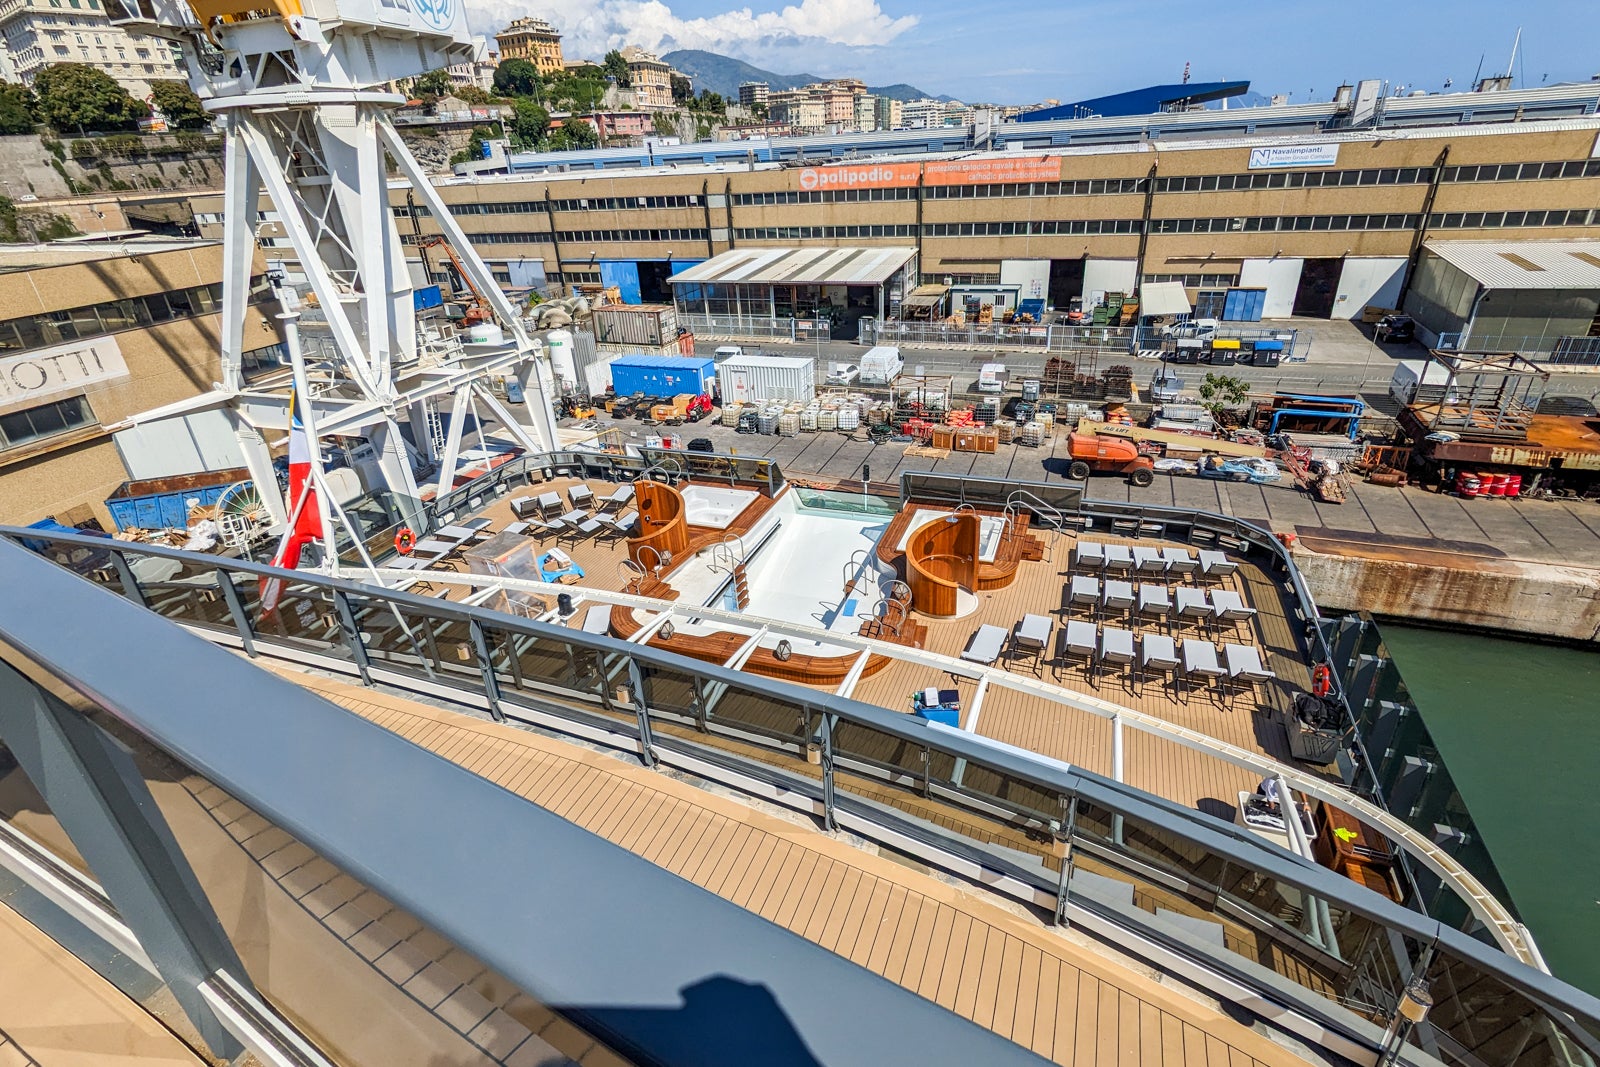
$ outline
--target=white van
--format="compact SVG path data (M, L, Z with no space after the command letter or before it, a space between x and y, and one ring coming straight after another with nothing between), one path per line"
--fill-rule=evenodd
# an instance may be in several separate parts
M874 346L861 358L860 367L859 383L863 385L888 385L893 383L900 374L904 365L897 346Z
M1004 364L994 363L988 363L981 367L977 383L977 390L982 393L1001 393L1004 388L1006 369Z
M745 354L744 350L742 346L734 345L718 346L714 351L714 360L719 363L731 358L736 358Z

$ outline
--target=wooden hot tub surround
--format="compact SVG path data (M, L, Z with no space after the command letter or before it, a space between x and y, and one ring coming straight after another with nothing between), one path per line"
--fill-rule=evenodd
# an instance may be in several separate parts
M682 560L691 539L686 519L686 505L681 494L674 487L656 481L642 480L635 483L635 503L638 513L638 534L628 540L628 556L636 563L653 571L669 554L673 560Z
M913 531L907 543L905 554L906 580L912 591L912 604L916 611L934 617L951 617L957 614L960 592L964 590L970 593L976 590L981 519L975 512L963 512L934 519Z
M972 551L975 567L972 583L965 587L973 591L990 591L1007 587L1014 582L1023 561L1044 559L1044 546L1041 540L1028 532L1030 516L1025 512L1013 516L1011 526L1003 533L994 561L977 560L977 541ZM900 512L888 525L876 548L879 560L891 568L909 585L914 585L906 554L898 548L920 506L913 502L905 505ZM960 517L975 517L1004 518L1004 514L996 510L980 511L965 509L952 513ZM934 507L925 503L922 508ZM908 550L913 542L907 541ZM977 528L981 534L981 523ZM919 603L917 610L923 610Z

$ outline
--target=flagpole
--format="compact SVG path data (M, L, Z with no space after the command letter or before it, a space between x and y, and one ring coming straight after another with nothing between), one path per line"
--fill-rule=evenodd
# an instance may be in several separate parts
M312 449L310 471L315 488L325 506L319 508L330 572L333 577L339 577L339 559L330 508L350 535L353 545L376 585L383 587L383 582L361 536L328 486L322 468L322 457L311 394L298 332L298 312L283 312L278 316L284 323L285 337L291 359L294 388L302 421ZM422 656L415 636L396 605L389 601L389 606L398 624L427 667L426 656ZM296 508L297 513L309 493L303 490ZM291 435L293 430L291 414Z

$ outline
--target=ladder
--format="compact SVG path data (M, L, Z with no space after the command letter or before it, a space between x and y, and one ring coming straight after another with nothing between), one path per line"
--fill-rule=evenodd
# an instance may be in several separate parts
M747 577L747 568L742 560L733 565L733 580L737 606L740 611L747 609L750 603L749 583Z
M436 460L444 455L447 445L447 439L437 397L429 397L423 402L427 433L432 446L433 456Z

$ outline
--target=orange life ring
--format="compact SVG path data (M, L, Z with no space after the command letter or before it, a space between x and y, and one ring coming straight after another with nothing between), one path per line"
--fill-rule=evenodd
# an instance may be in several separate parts
M415 534L407 527L401 527L395 536L394 545L397 551L402 555L410 555L415 545Z
M1318 664L1313 668L1312 677L1312 693L1318 697L1325 697L1332 691L1332 672L1327 664Z

